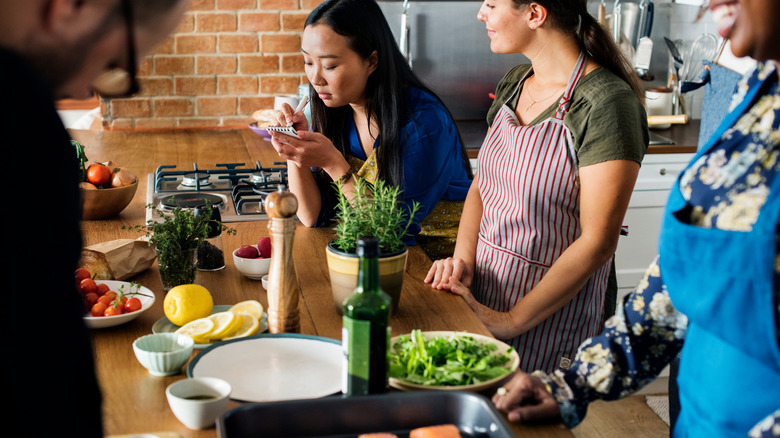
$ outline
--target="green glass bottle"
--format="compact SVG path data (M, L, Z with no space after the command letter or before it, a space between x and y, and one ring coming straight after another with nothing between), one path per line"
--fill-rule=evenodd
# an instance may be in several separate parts
M378 267L379 239L374 237L361 237L357 244L357 254L360 258L357 287L353 293L343 301L343 319L342 340L345 362L343 368L342 392L349 396L382 393L388 391L388 356L390 333L389 318L392 299L380 288Z

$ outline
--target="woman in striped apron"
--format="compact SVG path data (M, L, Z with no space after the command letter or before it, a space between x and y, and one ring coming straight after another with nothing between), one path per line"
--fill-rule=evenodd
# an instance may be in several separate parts
M487 120L492 123L479 154L477 175L465 203L454 256L434 263L426 279L435 288L448 290L463 297L495 336L508 341L520 353L522 370L568 368L581 341L599 332L603 321L604 299L619 231L647 143L646 117L641 101L642 92L635 75L609 36L587 12L582 0L485 0L477 17L486 23L494 53L522 53L531 60L531 66L518 66L507 74L497 88L495 101Z

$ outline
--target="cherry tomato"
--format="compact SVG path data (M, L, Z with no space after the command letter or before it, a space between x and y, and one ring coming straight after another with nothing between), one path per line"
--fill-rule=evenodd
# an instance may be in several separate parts
M91 278L91 274L90 273L87 269L83 268L77 268L75 272L75 277L77 284L81 282L84 279Z
M88 167L87 172L87 178L89 182L97 186L100 186L108 184L111 178L111 170L106 166L102 164L97 163L93 163Z
M107 306L106 304L99 302L92 306L91 311L91 315L94 317L99 317L104 316Z
M97 293L97 285L95 281L90 278L81 280L79 284L78 289L82 294L93 293Z
M107 316L113 316L120 315L124 313L123 306L119 305L114 305L113 302L111 306L110 304L105 310L104 315Z
M97 289L96 293L100 296L110 291L110 287L106 284L102 283L98 283L100 284L97 284Z
M98 301L99 296L95 293L88 293L84 295L84 300L90 310Z
M141 309L142 308L142 304L140 300L135 297L131 297L133 298L128 299L126 303L124 305L124 309L126 313L130 313Z
M109 306L113 300L113 298L107 295L103 295L98 298L97 302L100 303L104 304L105 306Z
M113 291L109 291L105 293L102 295L108 297L113 301L118 296L117 292Z

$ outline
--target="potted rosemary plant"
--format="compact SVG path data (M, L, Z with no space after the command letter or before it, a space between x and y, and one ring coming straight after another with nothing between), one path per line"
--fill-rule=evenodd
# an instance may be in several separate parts
M158 255L158 262L160 275L163 288L166 292L177 285L194 283L197 270L197 260L198 248L206 239L215 226L230 234L235 234L236 230L225 227L222 223L211 219L212 209L207 207L199 210L203 213L196 214L193 210L176 207L170 215L157 211L163 219L162 222L151 222L144 225L136 225L128 228L146 233L150 245L154 245ZM157 208L151 205L146 208Z
M380 239L380 253L379 262L380 286L392 299L392 309L396 309L399 304L408 249L403 240L407 233L420 206L416 201L412 203L411 209L407 209L399 200L400 188L388 185L380 179L372 186L362 178L354 177L354 195L349 199L342 190L342 184L334 184L338 194L337 223L334 228L335 238L327 245L327 259L335 308L341 313L343 300L354 291L357 284L359 261L356 251L356 245L359 238L365 236L374 236Z

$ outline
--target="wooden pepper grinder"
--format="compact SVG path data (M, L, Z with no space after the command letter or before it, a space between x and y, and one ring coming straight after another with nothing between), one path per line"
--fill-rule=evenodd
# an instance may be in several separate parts
M265 205L270 218L268 225L270 231L273 253L269 270L268 287L268 312L269 332L274 333L291 332L296 333L300 332L300 320L298 302L300 290L292 254L295 228L295 216L298 205L297 198L281 184L278 190L269 194L266 198Z

